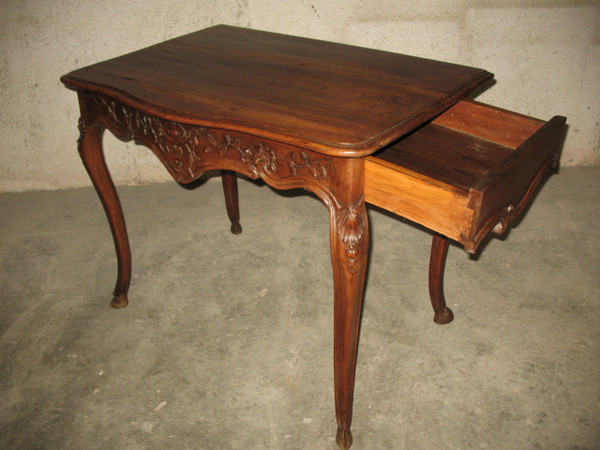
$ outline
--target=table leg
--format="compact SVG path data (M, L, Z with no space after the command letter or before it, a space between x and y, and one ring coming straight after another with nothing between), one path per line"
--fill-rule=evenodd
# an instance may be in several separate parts
M352 445L352 435L350 430L352 417L354 384L358 340L369 240L369 230L367 213L362 188L362 175L355 177L356 184L352 185L353 180L351 167L345 184L346 188L339 189L336 196L337 204L330 208L330 241L334 280L334 374L336 415L338 427L336 441L340 448L347 449ZM349 166L361 167L359 162Z
M240 218L237 181L236 173L232 171L222 170L221 173L222 182L225 198L226 207L229 218L231 222L231 232L236 235L242 233L242 228L240 224Z
M128 305L127 295L131 277L131 256L126 227L119 199L116 190L105 162L101 141L104 128L101 124L97 123L86 126L82 119L80 125L81 136L79 140L79 151L84 165L98 194L107 216L113 237L118 261L118 276L110 305L115 308L122 308Z
M438 324L447 324L453 320L453 313L446 305L443 287L444 270L449 243L449 239L444 236L435 233L433 237L431 249L429 269L429 286L430 298L434 312L434 322Z

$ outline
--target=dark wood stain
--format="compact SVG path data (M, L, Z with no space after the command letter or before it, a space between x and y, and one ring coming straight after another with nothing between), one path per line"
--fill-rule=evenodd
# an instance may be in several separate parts
M359 156L369 153L403 135L441 112L473 89L491 78L491 74L483 70L409 56L315 40L220 25L210 28L98 64L74 71L61 79L67 85L113 96L133 107L139 107L163 117L182 122L233 129L297 145L308 145L319 151Z

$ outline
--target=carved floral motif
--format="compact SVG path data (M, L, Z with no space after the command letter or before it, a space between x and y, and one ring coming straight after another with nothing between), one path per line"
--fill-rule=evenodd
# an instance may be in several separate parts
M286 158L290 168L294 175L297 175L299 170L306 169L313 177L325 179L327 178L327 170L332 160L312 161L308 158L307 154L304 151L300 153L300 161L296 161L296 154L294 151L289 153Z
M356 204L345 204L340 206L336 212L336 227L338 236L345 245L345 252L348 258L350 270L353 271L358 270L355 266L358 255L359 249L358 245L366 229L367 220L364 202L364 194Z
M331 160L326 158L312 160L305 151L292 151L281 157L265 142L255 141L249 144L242 140L251 136L237 137L230 132L225 133L199 126L184 124L155 117L120 103L113 99L99 94L87 94L86 98L92 111L105 117L118 129L117 134L141 141L152 146L158 151L165 166L179 182L191 181L199 176L206 156L212 154L221 158L234 158L242 161L255 176L262 174L285 176L279 169L278 162L285 166L290 176L307 176L326 181Z
M77 147L80 154L81 154L83 142L84 137L86 128L86 123L82 116L81 118L80 116L78 123L78 129L80 134L78 139L77 142Z

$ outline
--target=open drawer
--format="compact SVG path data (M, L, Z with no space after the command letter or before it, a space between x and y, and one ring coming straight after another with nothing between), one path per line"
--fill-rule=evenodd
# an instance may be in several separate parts
M481 241L489 231L504 232L509 222L519 216L541 178L551 168L556 166L564 137L566 118L558 116L546 122L469 100L463 100L432 121L368 158L365 164L365 193L366 201L420 224L462 244L468 252L474 252Z

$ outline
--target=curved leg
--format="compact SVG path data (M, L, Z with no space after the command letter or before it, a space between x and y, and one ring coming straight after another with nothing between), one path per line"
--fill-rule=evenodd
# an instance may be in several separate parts
M345 192L337 197L338 204L331 209L330 222L330 241L334 280L334 374L336 415L338 427L336 441L340 448L347 449L352 445L351 422L352 418L354 383L358 340L369 240L369 231L367 214L360 177L357 181L358 189L351 185L346 191L355 190L355 193ZM353 164L349 164L347 181L352 184Z
M429 290L431 302L435 313L434 318L434 322L438 324L446 324L452 321L454 317L452 311L447 307L443 290L443 281L444 271L449 242L447 237L434 233L431 250L429 269Z
M86 127L82 119L80 123L81 136L79 142L79 152L85 167L99 196L106 213L113 236L118 262L118 276L110 305L115 308L122 308L128 305L127 295L131 277L131 256L126 227L119 199L104 159L101 140L104 127L97 123Z
M223 188L225 196L225 200L228 216L231 222L231 232L236 235L242 233L242 228L240 224L239 202L238 197L237 179L234 171L222 170L221 173Z

